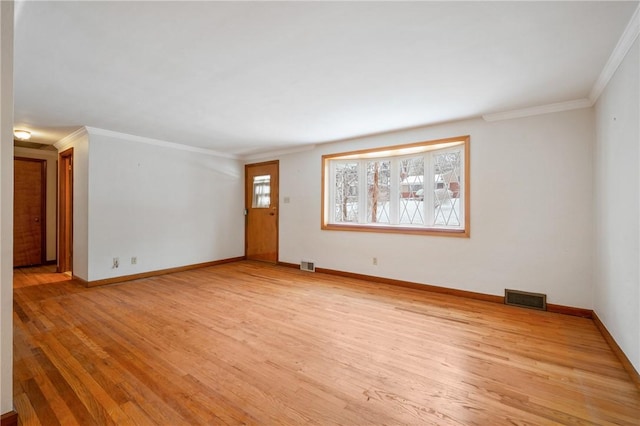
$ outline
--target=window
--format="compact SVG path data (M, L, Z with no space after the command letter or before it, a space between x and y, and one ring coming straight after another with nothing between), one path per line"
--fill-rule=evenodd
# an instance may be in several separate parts
M323 175L322 200L322 229L448 235L469 237L469 136L460 137L370 150L326 155L322 157Z
M253 187L252 208L270 208L270 175L262 175L260 176L255 176L253 179Z

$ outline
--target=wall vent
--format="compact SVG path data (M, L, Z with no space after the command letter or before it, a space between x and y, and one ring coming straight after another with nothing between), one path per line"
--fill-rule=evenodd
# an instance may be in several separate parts
M505 289L505 304L510 305L541 310L547 310L546 301L546 294L533 293L509 289Z
M315 272L315 266L314 262L308 261L301 261L300 264L300 269L304 271Z

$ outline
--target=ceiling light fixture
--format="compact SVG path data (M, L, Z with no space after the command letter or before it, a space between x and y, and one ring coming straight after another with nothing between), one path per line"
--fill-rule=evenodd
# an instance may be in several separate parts
M24 130L14 130L14 135L17 139L25 141L30 139L31 135L31 132Z

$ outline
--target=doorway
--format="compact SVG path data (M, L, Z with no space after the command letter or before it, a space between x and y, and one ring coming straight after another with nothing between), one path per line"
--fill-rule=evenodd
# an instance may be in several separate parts
M58 263L57 272L61 273L66 272L72 272L73 262L73 148L64 151L59 154L58 185Z
M278 263L278 229L279 207L279 161L268 162L245 165L245 255L247 259L264 261L272 263Z
M40 265L46 262L46 160L17 157L14 160L14 222L13 267Z

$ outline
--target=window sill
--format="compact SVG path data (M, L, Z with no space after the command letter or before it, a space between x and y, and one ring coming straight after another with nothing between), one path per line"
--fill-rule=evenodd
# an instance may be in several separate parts
M424 228L420 227L405 227L399 226L377 225L333 224L321 224L321 230L342 231L369 232L376 233L389 233L402 234L449 237L468 238L470 237L469 229Z

